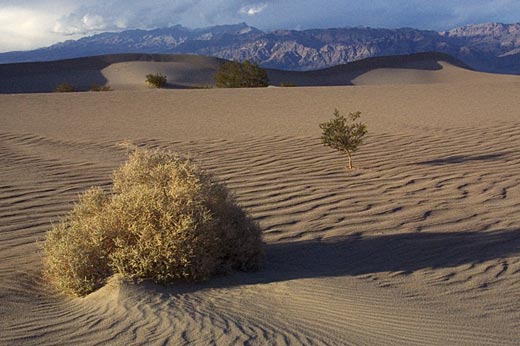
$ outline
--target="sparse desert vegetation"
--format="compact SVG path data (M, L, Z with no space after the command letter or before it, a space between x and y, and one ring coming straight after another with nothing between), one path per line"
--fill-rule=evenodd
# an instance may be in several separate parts
M55 92L61 93L68 92L74 92L76 91L76 87L73 85L69 83L61 83L57 85L55 89Z
M150 74L146 75L146 82L149 86L157 88L162 88L166 86L167 80L167 76L163 75L159 73L154 73L156 74Z
M256 63L252 63L247 60L242 63L235 61L226 62L219 66L215 75L216 86L219 88L243 88L266 87L269 85L269 79L266 71Z
M140 280L149 279L161 283L183 280L200 281L218 273L224 273L232 269L247 271L257 269L262 252L261 232L258 226L238 205L225 187L215 181L212 176L200 170L190 161L170 153L154 151L138 150L130 154L130 159L113 174L113 191L108 195L99 187L92 188L82 194L79 201L64 220L49 231L44 245L46 269L48 276L57 287L67 293L83 296L99 288L111 274L119 273L127 279Z
M321 140L323 144L346 154L348 159L348 169L353 169L352 154L358 150L364 139L367 133L367 125L358 121L362 113L358 111L353 113L352 112L346 117L340 114L339 110L335 109L332 120L322 123L318 126L323 130Z

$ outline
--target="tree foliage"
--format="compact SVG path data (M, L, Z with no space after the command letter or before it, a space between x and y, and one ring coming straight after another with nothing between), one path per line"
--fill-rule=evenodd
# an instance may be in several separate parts
M244 88L263 87L267 87L269 83L267 72L256 63L252 63L248 60L243 63L237 62L238 61L227 62L219 66L215 76L216 86L220 88Z
M146 81L149 85L154 87L157 88L163 88L166 84L167 80L167 76L157 73L155 74L150 74L146 75Z
M367 132L366 124L356 121L361 117L361 112L349 113L348 117L341 115L337 109L335 109L333 119L324 123L321 123L319 126L323 131L321 138L323 144L330 147L345 153L347 155L349 162L348 168L353 169L352 160L352 153L356 152L362 143Z

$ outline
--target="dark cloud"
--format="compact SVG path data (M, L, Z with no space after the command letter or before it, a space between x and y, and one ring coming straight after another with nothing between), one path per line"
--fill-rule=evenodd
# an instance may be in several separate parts
M439 0L435 1L427 0L417 0L413 1L405 0L365 0L343 1L336 0L324 2L313 0L301 0L297 1L283 1L274 3L261 15L250 22L266 27L287 27L316 28L349 26L394 27L414 27L423 29L444 30L466 24L492 21L513 22L520 21L520 1L514 0L489 0L485 1L477 0Z
M117 30L131 28L153 28L179 24L195 27L228 23L247 19L259 14L268 7L268 2L262 1L226 0L180 0L172 1L164 0L138 1L116 0L91 1L58 19L54 31L63 34L85 34L93 32L108 30Z

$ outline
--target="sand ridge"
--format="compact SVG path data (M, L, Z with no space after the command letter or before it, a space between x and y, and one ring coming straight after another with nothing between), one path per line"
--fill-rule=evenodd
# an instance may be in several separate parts
M29 93L54 92L59 84L66 83L72 85L78 91L89 91L93 85L108 86L115 90L146 90L150 88L145 82L146 75L159 73L166 76L168 81L166 88L174 89L209 88L215 86L215 74L218 67L224 60L211 57L188 55L142 54L114 54L49 62L6 64L0 64L0 93ZM300 86L388 85L405 84L455 83L474 81L518 81L518 76L495 75L475 72L458 60L442 53L428 52L407 55L369 58L321 70L302 72L267 69L271 87L291 83Z
M506 75L485 79L469 79L452 83L247 90L177 90L37 95L0 95L2 106L0 144L0 316L0 345L114 344L233 345L518 345L520 325L520 239L519 235L520 153L519 83ZM151 148L163 148L190 155L228 185L263 228L267 254L263 270L253 274L236 273L199 284L182 284L163 287L147 283L135 286L113 278L106 287L82 299L67 298L55 293L41 275L41 261L36 242L41 241L51 225L69 210L80 192L93 185L109 186L111 171L126 158L126 150L117 145L124 139ZM346 172L344 157L320 144L318 123L330 117L334 106L343 111L362 110L370 132L366 144L354 158L355 172ZM453 68L454 80L466 74Z

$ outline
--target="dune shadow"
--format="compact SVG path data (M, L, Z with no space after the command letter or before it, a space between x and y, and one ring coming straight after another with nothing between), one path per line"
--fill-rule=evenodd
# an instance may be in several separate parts
M102 73L102 69L109 65L110 61L106 61L101 57L94 57L90 58L82 58L59 61L44 62L22 63L0 65L0 93L39 93L54 92L57 86L64 83L72 85L78 91L88 91L94 85L101 86L106 85L108 81Z
M147 288L162 294L173 295L193 292L204 289L233 287L244 285L263 284L309 278L350 276L386 272L399 272L405 274L428 268L446 268L469 264L474 264L520 254L520 228L490 232L424 233L401 234L365 237L355 235L342 239L323 242L309 241L267 244L266 249L266 256L263 269L254 273L234 273L230 275L217 277L205 283L191 284L176 284L165 287L145 284Z
M442 158L431 160L419 162L418 164L423 165L439 165L452 164L456 164L474 161L492 161L502 159L507 154L503 153L495 153L497 154L475 155L459 155Z
M268 70L269 77L273 85L279 85L283 82L291 82L301 86L352 86L355 79L371 71L378 69L404 69L428 71L436 71L444 69L438 61L445 61L455 66L470 70L470 67L450 56L439 52L424 52L405 55L401 55L378 57L373 57L355 61L340 65L318 70L306 71L296 71ZM275 68L280 67L279 66L267 66Z
M106 85L108 81L101 71L112 64L124 62L175 62L187 64L191 64L194 68L176 77L178 82L167 86L168 89L198 88L197 84L204 88L208 83L213 85L213 76L217 67L224 60L191 55L125 53L121 54L97 55L86 57L52 61L5 64L0 64L0 93L22 93L51 92L55 90L57 85L64 83L72 84L78 91L88 91L93 84L101 86ZM298 71L276 70L272 68L283 68L285 64L280 65L264 64L270 79L270 84L278 86L282 83L293 83L299 86L337 86L354 85L354 80L364 74L376 69L406 69L428 71L435 71L444 68L438 61L445 61L453 65L463 68L470 69L467 65L448 55L437 52L424 52L411 54L375 57L349 62L344 64L319 70L307 71ZM207 64L209 60L210 67L199 67L198 63ZM182 73L182 69L177 69L175 73ZM287 56L288 61L295 57ZM90 53L86 50L81 55Z
M216 88L209 84L191 84L171 83L167 83L163 88L162 86L163 89L180 90L192 90L209 89Z
M93 56L52 61L0 64L0 93L42 93L53 92L59 84L67 83L75 87L76 91L89 91L93 85L102 86L107 85L108 81L103 74L103 70L112 64L126 62L144 61L149 62L170 62L191 63L198 61L204 61L205 57L186 55L154 54L130 53L126 54L116 54ZM211 73L212 69L201 69L198 74L188 74L186 79L205 85L205 82L200 82L200 75ZM165 87L169 89L184 89L193 88L189 84L170 84ZM143 86L145 77L143 75Z
M184 89L189 89L189 87L185 85L173 83L167 83L167 84L161 87L161 89L173 90Z

